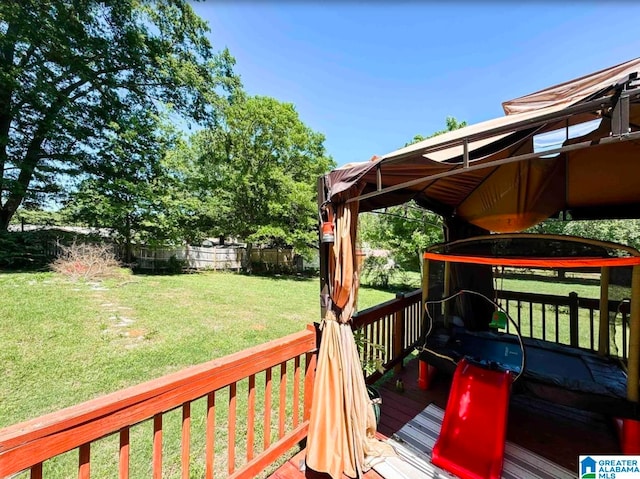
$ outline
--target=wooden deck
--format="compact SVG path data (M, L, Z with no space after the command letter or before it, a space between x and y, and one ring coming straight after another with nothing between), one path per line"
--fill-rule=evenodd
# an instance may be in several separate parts
M613 424L601 416L565 408L560 408L519 396L514 396L510 405L507 439L572 471L577 471L577 462L579 454L621 454ZM380 423L378 431L381 438L390 437L429 404L433 403L445 409L451 379L441 375L436 376L429 391L423 391L417 388L417 369L418 361L414 360L408 363L400 375L404 388L404 392L397 392L395 378L383 384L379 389L383 400ZM277 479L328 479L328 475L308 470L304 471L299 470L304 463L305 451L301 451L276 471L271 477ZM378 479L382 477L373 470L364 475L365 479Z

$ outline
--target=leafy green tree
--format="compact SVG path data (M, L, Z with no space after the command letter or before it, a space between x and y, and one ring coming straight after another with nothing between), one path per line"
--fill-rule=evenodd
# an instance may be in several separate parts
M69 224L70 219L66 213L62 210L55 211L36 208L20 208L13 217L12 222L14 224L19 224L23 222L26 224L35 225L46 225L50 226L53 225L57 226Z
M459 122L455 117L448 116L446 119L446 128L435 132L428 136L424 136L420 134L415 135L413 139L409 142L404 145L407 146L424 140L430 138L452 131L468 126L466 121Z
M26 201L39 202L69 185L70 178L85 171L87 161L104 148L133 115L139 112L157 113L167 109L177 116L184 115L196 122L213 122L229 96L233 96L239 86L239 81L232 71L234 60L226 50L216 55L206 37L207 26L194 12L186 0L119 0L111 3L94 0L13 0L0 2L0 231L4 230L20 205Z
M528 229L527 232L531 232L547 234L559 234L570 235L617 243L627 245L640 250L640 220L631 219L629 220L597 220L581 221L571 220L563 221L556 219L548 219Z
M398 264L406 270L419 271L421 267L421 255L428 246L443 241L442 218L412 203L388 208L384 211L360 214L359 237L363 246L386 249L390 250Z
M73 219L95 227L113 228L117 238L125 244L127 260L131 260L131 246L134 239L145 243L162 242L179 236L168 212L167 204L171 202L171 195L178 189L163 162L168 150L173 147L178 135L168 127L162 128L155 116L147 112L140 111L126 119L122 118L118 130L106 136L103 148L86 161L85 171L87 175L71 198L65 209Z
M303 252L317 242L316 180L336 164L325 152L323 135L313 131L300 120L293 105L279 102L272 98L256 96L237 101L227 109L224 123L198 134L194 140L201 155L199 161L204 191L210 191L207 211L211 221L227 234L236 236L250 243L267 243L279 246L291 246Z

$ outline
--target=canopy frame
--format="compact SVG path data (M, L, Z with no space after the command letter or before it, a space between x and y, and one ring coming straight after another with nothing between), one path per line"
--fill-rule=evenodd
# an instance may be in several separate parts
M640 99L640 88L636 86L633 91L624 89L623 93L605 98L601 98L541 116L533 120L525 120L516 123L487 130L455 140L446 141L425 149L420 152L424 156L431 152L443 150L451 147L463 145L464 152L463 161L458 168L448 171L418 178L395 185L383 188L382 168L383 164L390 164L415 155L415 151L402 154L388 159L384 158L376 165L377 183L377 190L347 199L345 203L350 203L376 197L438 179L454 176L467 172L491 168L504 165L583 149L612 142L632 141L640 139L640 132L630 132L629 119L630 101ZM469 142L493 137L506 132L516 132L569 118L575 115L594 111L594 109L600 110L598 116L602 117L605 109L611 112L612 124L610 135L595 141L586 141L548 150L514 156L508 158L472 165L473 161L469 159ZM628 86L632 79L623 84Z

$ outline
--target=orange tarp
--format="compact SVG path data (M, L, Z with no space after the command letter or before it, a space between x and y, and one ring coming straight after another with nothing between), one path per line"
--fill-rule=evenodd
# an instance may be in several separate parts
M557 258L529 258L521 257L517 258L509 257L487 257L455 255L425 252L423 257L426 259L447 262L459 263L480 264L499 266L530 267L536 267L547 268L551 267L566 268L593 267L607 267L640 265L640 257L635 256L629 257L592 258L594 257L578 258L574 257L566 258L561 257Z

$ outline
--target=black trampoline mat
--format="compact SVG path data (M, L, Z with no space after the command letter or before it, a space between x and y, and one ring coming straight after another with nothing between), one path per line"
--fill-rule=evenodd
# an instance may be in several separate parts
M626 377L621 368L606 358L601 357L593 352L536 339L524 338L526 354L525 376L532 376L541 379L547 378L556 383L564 383L578 389L585 386L589 389L602 387L621 397L625 397L625 386ZM522 351L516 337L512 335L502 334L470 332L465 331L456 333L452 342L448 345L460 355L482 363L487 363L516 373L520 372L522 363Z

